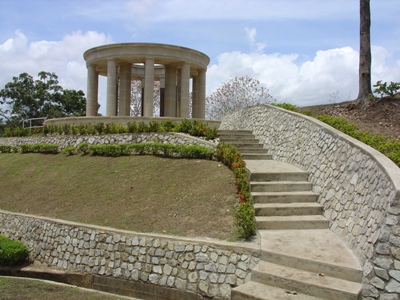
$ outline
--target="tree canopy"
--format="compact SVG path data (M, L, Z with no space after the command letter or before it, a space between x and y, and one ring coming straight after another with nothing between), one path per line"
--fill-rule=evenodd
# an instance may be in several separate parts
M69 116L81 116L85 115L86 107L86 100L82 91L63 89L59 84L57 74L48 72L42 71L38 75L37 81L30 75L26 73L22 73L17 77L13 77L12 81L7 83L4 88L0 92L0 120L5 126L13 128L22 125L23 120L34 118L57 118Z
M206 99L206 116L208 119L221 120L226 115L240 108L262 104L275 102L275 100L269 93L268 89L260 84L260 81L247 76L243 76L237 77L231 79L225 83Z

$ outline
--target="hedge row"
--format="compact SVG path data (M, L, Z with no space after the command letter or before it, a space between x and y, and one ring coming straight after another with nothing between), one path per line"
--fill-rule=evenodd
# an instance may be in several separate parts
M8 128L4 132L3 137L9 137L26 136L34 134L42 134L79 135L110 134L131 133L154 132L178 132L187 133L191 135L208 139L214 139L216 136L217 129L209 127L208 124L197 120L192 120L184 119L179 123L169 120L165 120L160 122L156 121L152 121L147 124L144 122L128 122L127 127L119 123L103 123L101 122L94 124L89 123L76 125L67 123L59 125L49 125L42 128L31 130L28 128L16 128L12 130Z
M237 210L235 213L235 222L238 232L238 236L247 240L254 236L256 232L255 212L253 206L254 201L251 196L250 189L250 184L247 177L246 165L239 152L236 148L230 145L219 142L215 155L217 159L232 170L235 175L235 182L240 202Z

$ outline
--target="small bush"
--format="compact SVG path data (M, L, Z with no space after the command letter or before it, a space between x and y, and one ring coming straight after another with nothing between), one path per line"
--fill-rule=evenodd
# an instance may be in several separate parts
M39 144L22 144L19 146L21 154L22 153L33 153L52 154L58 154L58 150L59 146L56 144L43 144L37 143Z
M231 169L235 175L235 182L239 199L240 200L238 208L234 215L235 219L235 224L237 228L237 232L239 237L247 240L251 238L256 232L255 212L253 206L253 200L251 197L250 188L250 184L247 178L247 172L245 167L246 165L237 149L229 144L219 143L216 150L215 157L225 165Z
M77 148L77 151L83 155L86 155L90 153L89 147L89 143L87 142L83 142L79 144Z
M22 264L28 260L29 254L29 249L25 245L20 242L14 241L0 235L0 266L16 266Z
M76 149L74 146L69 146L65 147L63 151L65 155L66 154L68 156L75 154L77 150Z
M0 153L13 153L17 152L17 147L14 146L0 145Z
M239 237L241 237L247 239L255 235L256 231L255 218L254 214L254 210L252 201L247 201L249 202L240 204L236 212L235 213L235 224L237 228Z

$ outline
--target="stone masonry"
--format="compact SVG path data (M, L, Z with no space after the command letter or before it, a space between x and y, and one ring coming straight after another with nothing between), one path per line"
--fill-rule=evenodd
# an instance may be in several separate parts
M400 289L400 169L391 161L375 150L317 120L300 114L289 112L273 106L263 105L243 109L235 112L224 119L219 129L224 130L236 130L241 129L250 130L270 152L275 160L289 163L309 172L309 179L314 185L315 192L320 194L319 201L324 207L324 215L330 222L330 229L346 243L359 259L363 267L363 299L399 299Z
M0 234L22 242L31 250L30 256L34 262L58 269L120 279L127 281L138 281L185 291L194 292L208 298L221 299L230 299L231 288L242 284L250 280L251 271L259 261L259 246L242 243L231 243L213 240L204 240L145 234L123 231L40 217L0 211Z
M0 144L4 145L15 146L23 144L34 144L38 143L51 144L58 144L61 150L69 146L74 146L76 147L83 142L87 142L91 145L102 144L129 144L145 142L153 142L174 144L200 145L210 148L216 148L216 144L212 142L193 137L189 135L181 133L126 133L124 134L87 135L50 135L39 137L35 136L29 137L0 138Z

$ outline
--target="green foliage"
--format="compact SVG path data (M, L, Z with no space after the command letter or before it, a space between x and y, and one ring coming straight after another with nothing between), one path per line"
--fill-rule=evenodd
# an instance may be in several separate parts
M44 117L51 118L58 118L68 116L80 116L85 115L86 107L86 102L83 91L65 90L58 84L58 78L56 74L42 71L38 75L37 81L30 75L26 73L22 73L17 77L13 77L13 80L5 85L4 89L0 90L0 117L5 119L6 126L13 128L22 126L22 121L27 119Z
M381 98L386 96L393 97L394 97L396 93L400 91L400 82L396 83L391 81L389 85L387 82L382 83L382 80L380 80L374 85L372 86L375 88L373 92L379 94Z
M52 154L58 154L58 150L59 146L56 144L44 144L39 143L35 144L22 144L19 146L21 154L22 153L33 153Z
M318 119L360 141L366 144L379 151L383 154L389 158L400 167L400 142L396 141L389 141L387 137L379 135L374 134L360 130L355 124L349 123L346 119L332 116L323 115L317 117Z
M14 146L0 145L0 153L14 153L18 151L17 147Z
M86 155L90 153L89 148L89 143L87 142L83 142L79 144L77 148L77 151L83 154L84 155Z
M238 231L238 235L240 238L249 239L255 234L256 230L253 202L250 191L250 184L247 177L246 165L237 149L229 144L219 143L215 155L216 159L231 169L235 175L235 182L240 203L236 212L235 213L235 224Z
M238 209L235 213L235 224L238 230L238 233L239 237L244 237L242 238L248 239L256 234L256 229L254 213L254 209L252 203L252 201L248 201L247 203L241 204L239 205Z
M6 127L4 130L3 137L17 137L28 136L32 134L31 130L28 128L24 128L16 127L12 129L10 127Z
M66 154L68 156L75 154L77 150L74 146L68 146L66 147L65 147L63 151L65 155Z
M213 149L195 145L177 145L158 143L139 143L135 144L113 144L93 145L89 146L89 150L92 155L115 157L126 155L158 155L168 157L174 157L200 159L212 159L214 153Z
M0 266L15 266L20 265L27 261L29 254L29 249L25 245L20 242L14 241L0 235Z
M274 105L281 108L291 111L298 112L300 112L300 110L298 106L288 103L284 103L286 102L282 103L272 104Z
M44 127L44 134L62 134L67 135L74 134L72 135L105 134L134 133L159 132L178 132L187 133L193 136L204 137L209 140L215 138L217 133L216 128L211 128L205 123L195 120L190 120L184 119L181 124L168 120L159 122L154 120L147 124L144 122L128 122L126 127L119 123L111 123L103 124L105 123L70 125L72 124L50 125Z

